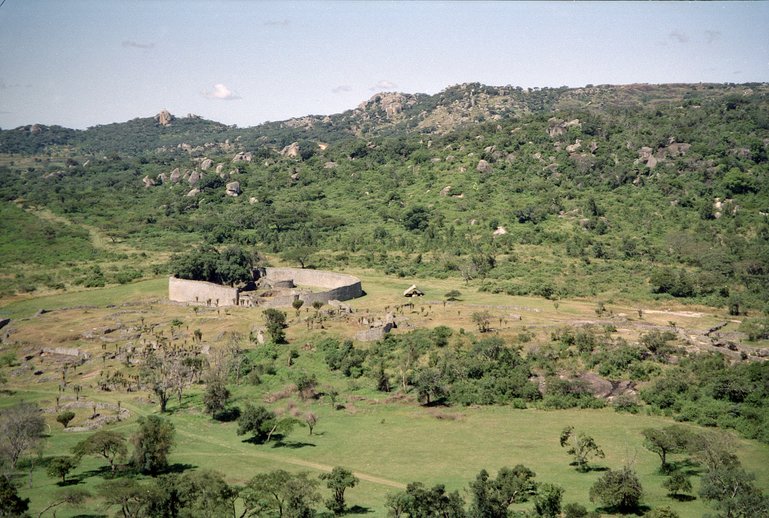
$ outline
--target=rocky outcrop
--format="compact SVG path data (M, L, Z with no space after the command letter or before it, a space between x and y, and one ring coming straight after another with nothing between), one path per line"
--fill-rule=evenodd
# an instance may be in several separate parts
M171 173L169 178L171 183L175 184L179 182L181 179L181 175L180 170L176 167Z
M329 161L324 164L324 169L333 169L337 167L337 165L336 163L332 161Z
M212 167L213 166L213 162L211 159L207 158L203 160L202 160L200 164L200 168L204 171Z
M236 197L241 193L240 184L237 180L226 184L226 195L229 196Z
M145 188L149 188L155 186L156 184L155 180L151 179L149 176L145 176L142 180L143 183Z
M251 152L239 152L233 157L232 161L233 163L240 162L249 162L249 164L252 160L253 156Z
M294 142L289 145L284 147L280 152L281 155L286 157L293 158L298 158L300 155L300 150L298 142Z
M188 197L194 197L200 194L200 192L201 192L199 188L193 188L185 195Z
M198 184L202 178L202 175L196 171L193 171L189 176L187 180L190 186L194 186Z
M488 161L481 159L477 165L476 170L477 171L481 173L489 173L493 170L491 166Z
M161 110L153 119L161 126L169 126L175 118L171 113L166 110Z
M505 227L501 226L499 226L494 230L493 235L495 237L505 235L508 233Z
M442 189L441 190L439 193L440 196L448 196L451 192L452 187L451 185L447 185Z

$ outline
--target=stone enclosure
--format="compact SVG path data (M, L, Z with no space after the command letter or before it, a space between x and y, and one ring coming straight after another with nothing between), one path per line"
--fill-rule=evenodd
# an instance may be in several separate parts
M228 306L261 307L265 308L272 307L291 306L294 300L303 300L305 305L310 305L317 301L326 304L332 300L343 301L363 296L360 279L350 275L327 271L295 268L267 268L254 270L255 285L249 290L242 289L206 282L181 279L169 277L169 297L170 301L218 307Z

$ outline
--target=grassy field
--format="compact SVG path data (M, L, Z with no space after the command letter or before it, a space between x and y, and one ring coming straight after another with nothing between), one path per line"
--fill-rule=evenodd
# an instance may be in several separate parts
M523 464L537 472L537 481L556 483L565 488L564 503L579 502L593 510L596 505L588 501L588 490L602 472L577 473L557 438L567 424L592 435L607 455L594 463L597 468L617 468L628 462L637 470L645 490L644 504L654 507L668 504L683 517L700 517L709 510L700 499L683 503L665 496L656 455L642 448L640 430L673 422L660 417L617 413L610 409L548 411L502 407L424 407L416 403L413 396L393 397L374 391L367 379L354 382L326 370L321 354L303 347L325 336L351 337L363 327L353 318L327 318L322 328L302 326L289 308L288 342L302 351L294 366L264 380L260 386L234 386L235 404L262 403L264 396L289 384L293 371L317 372L320 383L338 388L343 409L334 410L326 400L282 399L271 405L275 409L311 410L320 417L314 436L298 427L280 444L254 445L237 436L235 423L219 423L202 414L201 385L188 390L180 406L172 399L168 413L177 430L177 444L169 460L180 469L216 468L233 484L241 484L257 473L271 469L306 470L318 474L340 464L356 472L362 483L347 493L347 503L369 509L368 517L385 516L384 495L403 488L408 482L440 483L463 492L482 468L494 474L500 467ZM34 355L43 347L77 347L94 358L68 374L69 384L82 384L85 401L120 402L132 413L129 419L108 428L129 434L136 428L135 417L157 412L158 405L149 403L146 393L101 392L94 387L101 370L116 370L122 366L99 359L101 352L138 339L131 332L137 326L154 326L178 343L187 342L195 329L201 329L204 341L213 348L225 345L235 331L244 337L263 320L259 310L243 308L193 308L164 302L166 279L162 278L125 285L15 301L0 307L0 315L11 317L16 355L33 353L25 373L9 376L8 393L0 399L1 407L23 400L36 401L49 410L54 404L61 364L51 357ZM501 336L512 339L524 331L544 340L555 327L588 323L617 326L617 332L633 340L647 326L670 326L671 321L684 330L706 329L725 318L723 311L704 307L644 306L614 300L606 302L607 314L597 315L593 300L562 300L557 306L545 299L480 293L456 279L439 280L427 279L417 283L426 295L398 316L399 332L440 325L475 332L471 313L485 309L494 315L493 327ZM351 271L362 278L366 296L351 303L356 315L380 316L407 301L400 293L412 282L363 271ZM35 516L51 499L59 486L38 466L30 474L22 470L22 495L31 499L31 510ZM759 487L769 487L769 447L752 441L738 440L738 452L747 470L755 474ZM51 431L42 456L62 455L91 432L63 432L53 412L46 415ZM98 488L103 463L88 457L73 474L80 488ZM80 509L59 509L57 516L114 514L92 500ZM118 329L97 339L87 337L87 331L111 326ZM444 294L454 288L463 292L460 301L443 304ZM79 409L73 427L89 422L90 409ZM62 401L71 401L75 396L67 390ZM32 316L43 307L51 313ZM302 308L301 319L314 310ZM43 373L34 377L29 371L36 369ZM694 476L695 494L699 480Z

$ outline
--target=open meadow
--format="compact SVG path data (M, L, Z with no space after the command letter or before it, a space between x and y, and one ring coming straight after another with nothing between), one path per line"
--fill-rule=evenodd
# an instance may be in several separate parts
M260 344L249 338L265 324L262 311L256 308L218 308L189 306L168 302L166 277L111 287L17 300L0 307L0 314L11 319L4 342L7 381L0 404L5 408L21 401L38 403L45 413L47 432L43 448L21 460L17 474L20 495L30 499L30 513L37 516L54 498L60 487L45 471L47 458L68 454L72 447L99 428L129 435L137 430L136 418L159 413L157 395L138 385L139 363L125 351L140 348L154 338L168 347L199 346L208 362L214 363L218 352L238 344L254 366L269 357L273 369L262 370L258 376L230 377L231 404L243 408L246 403L263 404L282 415L302 416L311 411L318 419L313 431L301 425L275 440L257 444L236 433L238 423L213 420L204 410L204 385L196 382L185 388L180 400L171 396L165 414L177 431L169 459L171 471L183 472L208 468L220 472L230 484L243 485L258 473L279 469L310 472L313 477L340 465L352 470L361 482L344 495L355 513L374 517L387 516L385 495L404 490L411 481L443 485L469 499L468 485L483 468L493 475L502 467L522 464L536 472L536 481L557 484L564 488L563 503L577 502L592 510L599 506L589 500L589 489L606 470L632 465L644 489L642 504L651 508L668 506L683 517L697 517L713 510L700 498L672 499L661 485L667 476L659 473L659 457L643 447L642 429L669 425L675 422L644 404L638 413L617 412L613 407L549 409L537 405L422 404L414 387L381 392L371 376L347 376L329 368L318 345L330 338L351 339L366 326L360 322L393 313L398 326L393 336L445 326L452 330L444 350L467 348L483 337L497 336L528 354L552 341L553 333L566 327L600 329L630 342L653 329L673 329L681 350L711 349L703 337L706 330L729 318L722 309L694 306L605 302L599 312L593 300L553 300L482 293L456 279L418 279L424 297L404 300L402 293L411 281L362 270L348 272L361 277L366 296L349 302L353 313L345 314L322 308L287 309L286 345ZM606 455L591 462L591 470L583 474L570 465L570 459L558 438L566 425L591 435ZM745 469L755 475L758 487L769 487L769 445L735 436L735 450ZM70 485L96 493L108 472L104 461L87 456L68 476ZM57 517L114 515L117 507L106 509L98 497L77 505L56 507ZM56 422L57 406L74 409L75 416L66 430ZM315 392L299 393L295 386L301 375L314 377ZM491 330L480 334L473 315L483 311L489 313ZM105 381L117 372L130 381L121 390ZM355 341L354 348L367 351L375 344ZM511 506L517 510L532 509L531 501ZM691 474L701 474L703 467L687 463ZM445 293L459 291L458 300L446 301ZM691 495L697 495L699 477L694 475ZM147 482L149 476L124 474ZM397 372L389 372L396 386ZM322 395L337 392L333 400Z

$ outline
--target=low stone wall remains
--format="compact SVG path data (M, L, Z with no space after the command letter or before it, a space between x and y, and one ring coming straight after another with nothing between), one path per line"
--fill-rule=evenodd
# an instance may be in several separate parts
M234 306L238 305L238 290L235 288L207 282L182 279L174 277L169 277L169 299L173 301L217 307L222 306Z

